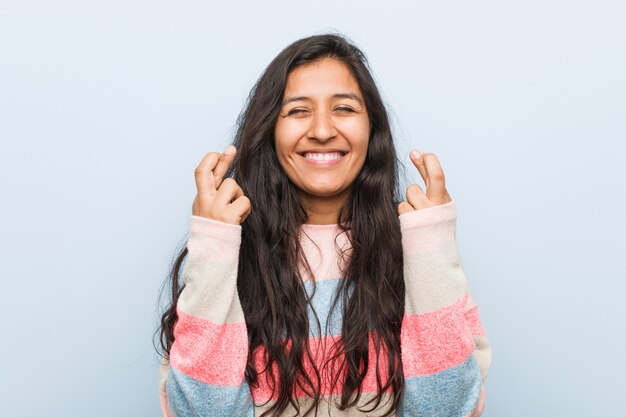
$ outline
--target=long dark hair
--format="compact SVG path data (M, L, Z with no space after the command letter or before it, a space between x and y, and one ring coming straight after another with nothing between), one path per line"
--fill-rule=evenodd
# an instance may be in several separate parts
M278 162L274 147L274 128L279 113L288 76L294 68L326 58L333 58L345 64L358 82L370 120L370 135L365 163L351 187L351 192L338 216L337 223L350 240L351 250L333 306L340 302L344 310L341 343L335 344L330 360L334 362L332 369L340 369L332 382L343 386L338 407L342 409L356 406L362 396L362 385L370 363L368 350L371 336L377 357L374 361L378 393L366 403L369 412L381 405L384 393L391 394L386 415L394 415L404 391L400 344L400 332L404 308L403 259L397 205L400 200L397 159L387 112L364 55L351 41L341 34L323 34L300 39L287 47L274 58L255 84L238 119L234 142L239 152L225 175L236 180L252 203L252 211L242 224L242 231L237 286L249 335L249 353L245 376L250 386L255 386L262 372L276 369L278 375L268 375L274 383L276 401L263 415L280 415L290 404L299 412L300 408L294 394L296 387L316 400L305 414L317 408L321 397L320 369L314 368L314 376L305 371L305 354L309 363L315 363L308 345L309 329L307 314L308 296L298 272L299 262L309 268L298 240L298 229L308 218L299 200L296 187L288 178ZM179 282L180 270L187 252L185 246L174 261L168 279L171 290L171 302L161 319L160 346L167 358L174 339L173 329L177 320L176 303L184 286ZM256 370L253 354L259 347L266 350L267 368ZM379 369L380 357L386 356L387 369Z

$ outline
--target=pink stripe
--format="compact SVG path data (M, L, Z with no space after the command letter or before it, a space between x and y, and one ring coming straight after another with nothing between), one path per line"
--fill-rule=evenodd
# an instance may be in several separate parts
M473 336L487 336L481 322L479 314L478 306L476 306L465 312L465 318L470 331Z
M455 246L456 214L456 207L454 202L449 202L444 204L414 211L399 216L401 227L403 252L405 257L428 252L435 252L447 247Z
M399 218L402 229L408 229L431 225L435 223L443 222L456 219L457 215L456 205L454 201L450 201L450 202L406 213L399 216Z
M222 265L227 265L237 261L240 247L242 226L223 222L203 217L192 215L190 220L189 237L187 245L190 254L190 258L210 260L218 263Z
M406 257L435 252L440 251L451 247L456 250L455 243L455 224L450 221L437 224L436 226L424 227L420 229L411 229L403 231L402 242L403 250Z
M299 236L300 242L313 276L310 276L301 263L298 264L299 270L303 280L313 280L318 281L338 278L342 276L341 268L345 268L345 261L348 260L352 251L347 233L339 233L339 229L337 225L312 225L304 224L302 227L302 232ZM334 245L338 245L340 251L345 251L343 258L338 257L338 250Z
M313 382L316 383L317 378L313 369L313 362L320 372L321 384L321 395L339 394L343 388L343 381L345 377L345 370L340 374L339 366L344 356L342 354L336 361L329 361L329 353L334 353L333 345L342 339L338 336L319 338L309 338L309 345L313 358L312 363L305 354L303 361L303 366ZM362 393L374 393L378 392L376 380L376 354L371 333L369 339L369 354L370 362L367 373L362 385ZM277 399L277 392L272 394L272 383L269 374L259 374L259 386L251 388L252 397L256 403L260 403ZM382 348L379 357L379 366L381 382L384 386L388 378L387 365L387 357L385 352ZM259 348L255 353L255 363L258 371L264 370L264 348ZM295 391L296 397L306 397L310 396L302 388L296 387ZM342 374L334 387L332 376L338 375ZM277 368L274 364L273 374L277 376ZM289 350L290 343L286 346Z
M362 387L364 393L378 393L378 387L376 379L376 351L371 334L370 333L369 342L369 349L368 349L370 361L368 371L363 382ZM378 358L378 370L380 374L381 385L385 385L387 383L389 375L388 370L389 363L387 359L387 349L384 348L384 345L380 345L380 352Z
M475 346L472 335L467 326L463 310L467 299L467 294L451 305L432 312L419 315L405 315L402 326L401 336L403 368L405 377L420 376L436 373L462 363L472 352Z
M216 324L208 320L195 317L188 315L181 310L177 308L178 320L174 329L175 342L172 347L170 354L171 365L193 379L209 384L229 386L239 386L243 382L247 358L248 341L245 323L234 323Z

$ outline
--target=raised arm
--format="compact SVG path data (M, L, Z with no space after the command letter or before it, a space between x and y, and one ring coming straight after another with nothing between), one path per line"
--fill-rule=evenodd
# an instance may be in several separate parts
M174 341L169 353L169 363L163 363L161 375L161 401L164 417L179 417L195 415L210 416L253 416L252 397L244 376L248 353L248 338L243 312L237 292L237 272L242 228L240 224L250 210L249 203L236 183L230 179L221 180L223 173L235 154L208 153L196 170L196 181L198 185L198 194L194 202L187 244L188 256L183 272L184 287L178 300L176 308L178 319L174 328Z
M443 173L436 157L432 153L412 159L425 180L427 188L426 194L415 183L407 188L407 202L400 203L399 210L402 236L406 290L405 309L401 338L403 363L406 385L406 393L401 415L413 415L480 416L484 402L484 383L491 361L491 348L481 323L477 305L470 293L467 281L457 252L456 239L456 206L445 189Z

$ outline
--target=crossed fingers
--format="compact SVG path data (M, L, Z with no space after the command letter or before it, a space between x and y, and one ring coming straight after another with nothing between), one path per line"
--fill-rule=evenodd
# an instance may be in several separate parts
M245 196L243 190L233 178L224 178L228 168L235 158L236 148L231 145L222 153L210 152L205 155L195 170L195 178L197 189L197 194L192 205L192 214L230 223L239 224L245 219L250 212L251 208L250 200Z
M198 193L203 192L214 192L218 190L222 182L227 169L234 159L236 149L231 145L226 148L225 153L210 152L206 154L195 170L195 174L197 189Z
M410 154L411 161L417 169L426 186L426 193L418 184L412 184L407 187L406 197L407 201L399 203L398 210L400 215L405 213L446 203L452 201L445 187L445 177L440 163L436 155L432 153L421 153L413 150Z

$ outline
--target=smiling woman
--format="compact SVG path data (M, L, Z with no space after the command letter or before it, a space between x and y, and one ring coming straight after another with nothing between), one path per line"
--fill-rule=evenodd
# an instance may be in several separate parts
M222 153L208 152L195 170L197 194L193 202L188 242L175 261L170 276L172 299L159 328L163 358L160 386L163 416L416 416L477 417L483 411L484 385L491 361L491 350L456 250L456 207L446 189L443 171L435 154L414 152L410 158L425 182L426 190L413 183L406 189L406 201L402 201L398 183L397 158L387 113L362 52L344 37L330 33L303 38L288 46L271 62L254 87L239 118L235 141Z
M301 203L309 214L308 222L315 224L334 224L337 220L336 214L347 199L351 186L365 162L370 132L370 124L366 108L362 105L363 101L358 83L346 65L337 59L327 58L294 69L288 77L284 103L276 123L274 133L277 158L287 177L296 185Z

